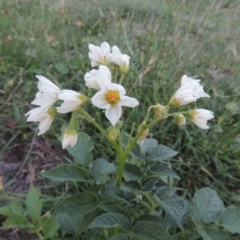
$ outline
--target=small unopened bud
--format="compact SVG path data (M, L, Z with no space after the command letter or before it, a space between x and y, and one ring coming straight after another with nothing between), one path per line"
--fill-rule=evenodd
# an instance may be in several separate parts
M149 128L144 127L146 128L142 134L139 139L141 142L145 142L144 141L147 137L149 133ZM138 130L138 132L141 131L144 126L146 126L146 121L144 121L139 125Z
M143 133L141 137L138 139L143 143L145 139L146 139L149 134L149 128L147 128Z
M115 138L119 135L120 131L119 127L115 126L112 126L108 128L108 135L112 140L117 139Z
M159 116L164 114L166 109L166 106L160 105L162 104L158 104L154 106L153 107L155 112L155 116Z
M186 121L185 117L183 116L185 115L179 114L177 115L175 115L174 118L175 123L179 125L185 125Z

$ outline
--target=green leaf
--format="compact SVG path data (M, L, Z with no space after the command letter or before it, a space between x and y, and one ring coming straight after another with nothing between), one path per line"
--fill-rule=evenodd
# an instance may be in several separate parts
M91 212L84 215L84 218L79 227L81 229L81 233L88 231L89 229L87 231L87 229L94 219L101 214L102 214L102 211L98 210L100 209L95 209L95 210Z
M97 240L97 239L99 240L99 229L89 229L85 231L83 236L81 236L81 240ZM73 239L76 240L76 238Z
M132 240L154 240L159 239L160 240L160 238L156 238L150 237L146 235L137 233L134 233L131 239Z
M59 228L59 226L55 217L56 216L50 216L48 217L47 217L42 226L42 230L44 234L44 237L48 239L48 238L52 238L52 237L56 236L57 232L57 231Z
M146 179L142 188L142 191L150 191L160 185L160 186L164 186L167 184L165 183L158 177L150 177L152 178L148 178Z
M164 175L178 179L180 179L180 177L174 172L176 171L174 171L168 167L164 166L154 165L156 166L154 166L149 170L152 172L157 173L163 175Z
M39 190L33 186L31 186L26 196L25 205L26 203L26 209L28 216L33 220L31 221L36 222L40 216L41 215L42 205L42 201L40 198L41 194L40 190Z
M54 66L57 70L59 72L63 74L64 74L68 73L69 69L67 65L65 64L67 63L60 62L58 64L57 62Z
M178 154L179 153L175 151L171 149L171 148L164 145L158 145L152 149L151 150L150 152L149 150L149 160L154 161L163 161L167 159L171 158Z
M91 154L92 148L93 150L93 145L88 135L82 132L81 131L78 135L78 139L76 145L73 147L68 147L67 149L70 155L71 154L73 156L74 160L77 164L81 164L87 166L91 160L92 155Z
M203 237L203 240L234 240L235 238L229 234L230 233L224 231L220 229L215 229L207 231L199 227L198 226L197 230L199 234Z
M2 223L2 228L5 229L13 229L15 228L20 229L25 228L29 228L32 226L28 223L27 219L22 216L17 215L13 215L9 217Z
M156 188L156 190L154 192L154 194L158 196L161 199L165 198L171 195L174 195L176 191L177 190L181 188L170 187L165 186L161 187Z
M139 167L133 164L126 163L124 167L124 169L123 176L126 181L137 180L142 177L142 172Z
M70 197L62 201L58 207L57 210L58 214L60 212L66 212L71 216L79 215L83 215L96 209L98 203L95 197L91 194L87 192L83 192L76 195Z
M12 202L7 205L0 207L0 215L6 216L17 215L22 216L24 211L23 206L21 201L16 199L17 200L13 200Z
M90 174L96 179L100 179L105 176L114 173L116 170L116 168L113 163L110 163L106 160L102 158L98 158L100 159L97 159L92 163L93 165L90 171Z
M192 211L191 213L193 221L197 223L203 222L206 223L210 223L215 221L223 210L224 209L224 205L222 201L218 195L215 191L207 187L201 189L195 193L192 202Z
M139 221L147 221L156 223L163 227L165 227L165 223L162 217L160 215L160 218L154 215L142 215L136 220Z
M123 190L118 187L106 185L105 184L101 190L101 194L102 198L103 198L109 201L110 200L115 200L115 199L123 202L128 204L133 200L136 198L136 197L133 192L125 190Z
M124 215L125 215L125 211L119 207L110 205L100 205L99 207L105 211L105 212L112 213L118 213Z
M171 216L176 222L179 227L182 228L182 219L185 213L186 207L187 207L185 202L184 199L176 195L174 195L161 200L160 199L160 203L165 212ZM158 198L157 199L158 201Z
M142 143L140 141L138 144L140 147L143 153L146 154L146 153L151 151L152 149L158 145L158 143L156 139L150 138L145 139Z
M145 238L146 239L151 240L171 240L171 238L167 232L158 224L153 222L147 221L139 221L134 225L133 229L134 233L140 234L146 237ZM133 239L144 239L144 238L136 238L136 237Z
M131 149L130 154L134 157L141 160L145 160L146 156L145 155L142 151L139 145L137 144ZM123 144L126 148L126 143L124 142L123 143Z
M84 219L84 215L75 215L73 216L66 212L62 212L64 213L60 213L57 215L57 219L58 223L62 229L68 233L79 236L81 229L79 228L80 224L83 220Z
M92 220L94 221L90 224L89 228L100 228L105 229L112 228L116 226L120 226L122 228L126 230L129 230L131 225L129 218L128 218L124 215L116 213L105 213Z
M228 230L230 233L235 234L237 233L240 234L240 207L238 206L233 206L225 209L222 213L220 217L220 220L224 228Z
M129 234L125 233L121 233L119 234L118 234L110 238L109 240L130 240Z
M73 164L62 164L46 172L42 173L43 176L49 178L53 181L61 182L68 181L76 182L77 181L87 181L88 177L87 171L85 169Z

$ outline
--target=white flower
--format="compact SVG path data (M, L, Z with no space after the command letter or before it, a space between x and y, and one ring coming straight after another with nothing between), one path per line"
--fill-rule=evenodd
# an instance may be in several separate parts
M28 116L27 121L28 122L40 122L39 127L40 132L39 130L38 136L46 132L50 127L52 123L56 113L56 109L52 107L50 109L48 105L45 106L36 108L31 110L24 115L27 116Z
M49 107L53 105L57 100L58 94L60 92L60 88L46 78L40 75L36 75L39 81L38 83L38 87L39 91L37 92L36 97L31 103L32 104L40 106L43 106L48 105Z
M99 70L96 70L94 69L89 72L85 74L84 78L86 82L86 86L89 88L93 88L97 90L100 90L99 82L103 81L106 82L111 82L111 73L108 67L101 65L100 64Z
M112 49L112 53L111 62L112 62L120 67L120 71L124 73L126 73L128 71L129 67L129 62L130 56L126 55L127 54L122 54L117 46L113 46Z
M192 102L194 102L198 99L195 97L194 98L193 90L187 87L187 85L182 85L173 96L171 99L169 104L172 106L178 106L185 105Z
M125 89L121 86L122 85L111 83L107 83L109 84L102 84L101 89L100 91L95 94L92 98L92 104L96 106L101 109L106 109L105 114L113 126L115 125L121 116L122 112L122 110L121 106L134 107L138 105L139 103L135 98L127 97L129 96L124 96L126 93Z
M101 65L108 65L110 57L111 57L110 48L109 44L107 42L103 42L101 45L101 47L93 45L94 44L89 44L89 51L90 49L89 55L88 55L91 61L92 68L93 67Z
M188 115L193 123L194 123L199 127L203 129L209 129L209 126L207 125L207 121L213 118L214 118L213 112L210 111L205 109L196 109L194 110L190 110L188 111Z
M192 89L193 90L193 94L197 99L203 97L209 97L210 99L210 96L206 93L204 92L203 87L198 83L202 80L197 79L193 79L189 77L186 76L188 75L183 75L181 81L181 86L186 85Z
M63 137L62 144L62 148L64 149L69 146L73 147L77 142L77 137L78 139L77 133L74 131L70 131L66 130Z
M58 107L57 108L57 112L62 113L66 113L74 111L80 108L82 104L86 99L86 97L82 94L78 92L71 90L62 90L58 95L58 99L65 101L60 105L62 106Z
M209 95L204 92L203 88L204 87L199 84L200 80L195 80L191 78L188 78L185 74L182 78L181 82L181 86L176 92L171 99L169 103L172 106L179 106L188 104L192 102L195 102L198 98L205 97L210 97Z

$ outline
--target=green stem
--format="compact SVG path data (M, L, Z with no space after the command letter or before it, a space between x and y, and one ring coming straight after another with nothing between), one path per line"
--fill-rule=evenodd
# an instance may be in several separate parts
M116 185L118 187L120 187L122 182L122 177L124 169L126 157L122 154L120 154L119 156L118 154L119 162L118 171Z
M79 112L91 123L99 130L108 141L112 144L118 155L121 154L121 151L116 141L110 138L103 128L83 109L80 109Z
M122 84L123 79L124 79L126 74L122 74L120 79L119 84Z

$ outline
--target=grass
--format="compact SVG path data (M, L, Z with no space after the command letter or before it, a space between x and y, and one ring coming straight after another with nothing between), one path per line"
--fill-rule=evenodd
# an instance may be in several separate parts
M0 116L2 123L0 127L0 144L1 154L13 145L18 143L31 142L37 128L37 124L26 123L24 115L31 107L30 103L34 98L37 89L35 75L42 74L63 87L87 93L83 78L85 73L91 69L88 53L88 43L98 44L107 40L111 46L116 45L125 53L131 56L131 70L123 84L141 104L137 110L127 111L123 118L129 124L133 121L140 124L149 106L157 103L166 104L171 96L178 87L180 78L184 74L201 79L206 92L211 95L211 99L203 99L190 106L196 107L209 109L215 113L215 119L209 123L211 129L205 132L188 122L186 126L179 128L170 119L150 130L150 136L156 138L160 143L169 145L180 152L179 158L171 163L181 177L178 185L186 188L185 194L192 195L195 190L207 185L217 190L226 204L239 204L240 198L239 180L240 170L240 121L239 112L240 73L239 62L240 30L239 26L240 16L240 4L238 0L213 1L209 0L195 1L159 1L155 0L147 1L139 0L127 1L105 0L100 2L95 0L50 1L14 0L2 0L0 4L0 31L1 35L0 50ZM61 135L60 128L66 123L62 117L46 135L55 145L60 146L56 139ZM101 136L86 123L86 132L94 135L95 145L104 144ZM92 114L101 121L105 119L103 114L91 108ZM110 148L107 153L100 150L95 155L113 155Z

